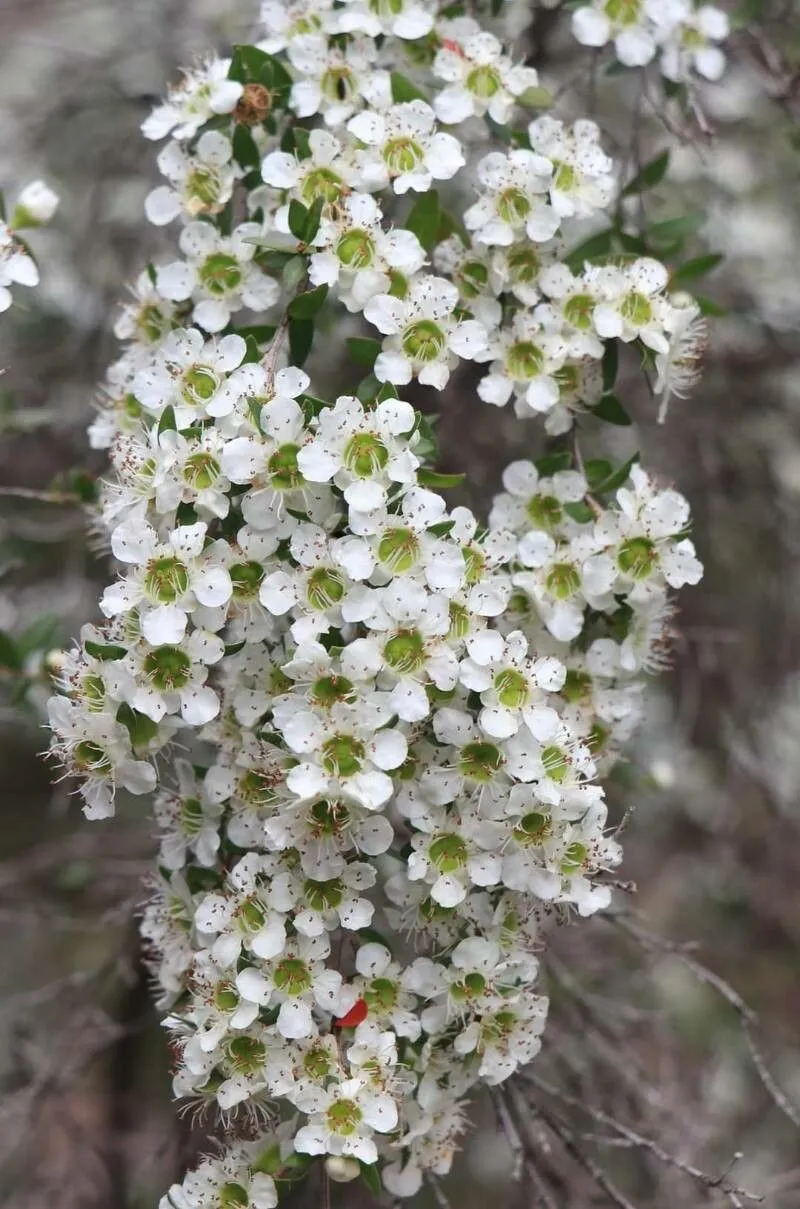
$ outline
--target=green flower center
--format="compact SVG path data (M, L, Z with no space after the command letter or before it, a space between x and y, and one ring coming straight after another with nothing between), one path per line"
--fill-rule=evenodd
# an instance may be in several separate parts
M609 19L623 26L636 24L639 19L642 7L641 0L606 0L605 7L605 12Z
M560 865L561 873L569 875L577 872L584 867L588 856L588 850L586 846L579 842L573 842L568 848Z
M78 770L87 774L105 774L112 771L112 763L106 751L97 744L90 741L82 741L75 747L73 756L75 765Z
M589 295L576 295L568 300L564 308L564 315L568 322L578 329L584 331L589 330L592 325L592 318L595 307L595 300Z
M577 182L577 176L574 168L570 165L561 161L553 161L554 170L552 186L556 190L567 193L574 189Z
M441 874L450 874L463 869L466 864L468 855L466 844L460 836L455 834L443 834L434 839L428 850L428 856L430 861Z
M358 81L352 69L342 64L329 67L324 73L320 81L320 87L323 94L328 100L334 103L345 103L351 100L357 95Z
M316 1045L303 1056L303 1069L312 1079L322 1081L332 1073L332 1063L328 1052L322 1045Z
M247 1076L255 1075L263 1068L266 1058L266 1047L262 1042L254 1038L243 1036L235 1038L229 1042L227 1049L228 1056L232 1066L237 1073Z
M354 1101L343 1099L333 1104L326 1113L327 1120L330 1131L341 1136L351 1136L356 1132L362 1119L362 1112Z
M159 691L166 692L179 690L189 682L191 671L191 659L184 651L177 647L163 646L150 651L144 660L143 669L145 674Z
M198 168L189 174L186 183L186 193L189 199L197 204L191 208L196 212L215 206L218 202L220 194L220 182L218 174L207 168Z
M555 745L547 745L541 753L541 760L544 768L550 779L557 783L563 783L567 777L570 766L567 755Z
M567 674L564 686L562 690L563 695L570 704L575 704L588 699L591 695L592 685L592 678L588 673L570 669Z
M486 988L486 979L478 972L470 972L462 980L451 985L450 996L457 1003L469 1002L481 996Z
M470 633L471 625L471 619L469 610L464 606L451 601L449 608L450 626L448 633L448 637L452 639L464 639Z
M204 812L201 802L195 797L181 800L180 809L180 820L183 831L190 836L197 835L202 829L204 821Z
M526 513L531 522L533 528L550 532L558 528L563 518L563 509L558 499L552 496L539 495L531 498L526 505Z
M145 304L138 311L135 322L139 331L146 341L156 344L171 328L172 324L169 316L162 311L156 304Z
M291 490L300 486L304 480L297 463L297 457L300 447L294 444L287 444L282 446L271 455L268 461L267 466L271 484L276 490Z
M233 596L239 599L251 599L257 596L261 584L266 574L262 565L254 561L236 564L231 567L229 572L233 587Z
M404 528L387 530L379 543L378 555L381 562L391 571L395 574L404 574L413 568L417 561L420 553L419 541L412 530Z
M230 1182L223 1185L219 1190L218 1195L219 1209L248 1209L250 1202L250 1197L248 1191L243 1187L236 1183Z
M532 203L525 193L521 189L514 187L510 187L500 193L497 199L497 211L502 220L512 226L518 226L525 222L532 210Z
M191 404L205 404L214 396L220 385L220 379L210 368L196 364L183 374L181 390L184 400Z
M348 471L359 478L366 479L371 478L385 468L389 459L388 451L379 437L370 433L361 433L353 436L348 442L343 452L343 464Z
M510 250L507 254L506 261L512 282L516 284L532 284L537 280L541 267L540 257L532 247L522 246Z
M404 0L369 0L369 10L382 18L387 18L398 15L403 12L404 4Z
M338 572L329 568L318 568L309 575L306 590L307 601L314 611L324 611L332 607L341 601L345 594L345 585L343 576Z
M242 269L236 258L227 253L217 252L210 255L199 269L198 275L201 282L205 288L210 294L221 297L236 290L241 284L243 277Z
M306 879L304 886L305 899L311 909L318 912L334 910L341 904L344 896L341 880L337 878L325 881L316 881L312 879Z
M503 766L503 756L501 751L493 744L481 741L468 744L461 750L459 760L459 771L467 779L481 783L489 783Z
M408 675L417 672L424 666L426 658L424 640L421 634L417 630L401 631L388 641L384 646L383 653L387 663L393 670L402 675Z
M545 582L548 591L559 600L567 600L580 590L581 583L580 574L572 564L563 563L554 565L547 575Z
M329 168L319 167L309 171L302 182L301 193L304 204L310 205L319 198L328 204L334 203L342 197L346 190L346 186L339 176Z
M469 585L477 584L483 577L486 569L486 558L484 552L478 545L472 543L462 548L462 553L465 565L465 582Z
M494 67L487 65L481 65L472 69L467 75L466 84L467 89L477 97L487 100L494 96L501 89L502 81L499 73Z
M370 985L364 992L363 998L371 1012L378 1014L386 1014L392 1011L396 1004L398 996L396 985L390 980L385 978L377 978L372 981Z
M81 680L80 694L83 701L91 712L99 712L103 709L106 697L106 691L105 684L101 676L96 674L88 674Z
M365 229L355 229L342 236L336 246L336 254L341 263L351 270L355 271L367 268L373 263L375 256L375 246L372 237Z
M510 376L516 380L530 380L540 375L543 369L545 359L542 350L532 342L522 341L511 346L506 353L506 367Z
M240 1002L240 998L233 985L229 983L224 983L219 986L215 992L214 1001L216 1007L223 1012L230 1012L235 1011Z
M634 537L626 540L620 547L617 553L617 564L623 572L635 579L640 580L648 578L658 564L658 551L654 543L645 537Z
M620 312L623 318L634 326L639 327L643 326L651 321L653 317L653 311L650 301L644 294L633 291L623 301L620 308Z
M197 452L189 457L184 465L183 474L185 481L191 486L198 490L204 490L212 487L221 475L221 468L217 460L209 452Z
M150 560L147 565L144 577L144 588L149 597L163 604L173 603L185 595L189 586L189 578L186 566L177 556L167 555Z
M312 700L314 704L327 709L340 702L353 702L356 696L353 682L342 676L332 675L317 680L313 686L312 695Z
M350 822L350 813L346 806L339 802L331 802L324 799L313 803L309 813L310 830L316 838L322 837L331 838L339 835L346 830Z
M411 359L424 363L435 362L446 349L446 336L437 323L429 319L423 319L415 322L406 327L402 335L402 349Z
M408 136L401 136L388 141L383 148L383 155L384 161L391 175L399 175L413 172L424 164L424 152L417 142Z
M476 298L484 291L488 284L489 275L487 267L480 261L467 260L462 263L455 275L461 293L464 298L471 300Z
M247 805L254 808L266 806L275 802L276 798L275 788L281 779L279 775L256 769L249 769L238 779L235 794Z
M539 846L551 832L551 820L548 815L538 812L532 812L524 816L514 831L514 837L521 846Z
M313 983L312 974L306 963L298 958L288 957L279 962L275 969L273 977L274 984L277 989L288 996L297 997L311 990Z
M525 676L515 668L506 668L495 677L494 686L499 703L507 709L520 709L529 701L529 689Z
M360 741L351 736L338 735L325 742L322 748L322 761L325 771L330 775L345 778L355 775L361 770L365 756L365 747Z

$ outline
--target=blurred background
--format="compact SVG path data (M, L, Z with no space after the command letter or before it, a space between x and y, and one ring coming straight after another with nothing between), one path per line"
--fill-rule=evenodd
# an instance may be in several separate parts
M644 940L600 919L557 935L548 970L553 1007L545 1054L535 1068L544 1083L578 1064L604 1102L686 1162L718 1175L736 1161L730 1178L776 1209L796 1209L800 1200L800 653L800 15L793 3L746 3L724 82L699 93L699 109L653 202L664 218L695 214L688 252L721 251L727 259L701 287L714 312L705 377L689 401L675 400L663 428L640 381L630 383L637 432L620 434L619 453L641 448L644 462L690 498L706 579L682 599L674 667L651 688L648 718L610 792L635 810L627 824L625 876ZM243 0L0 0L0 185L10 193L43 176L64 198L57 220L36 238L44 284L19 299L0 324L0 836L0 1205L16 1209L145 1209L193 1160L206 1138L201 1126L176 1114L169 1090L169 1060L138 958L135 916L152 847L141 804L110 823L86 825L67 784L52 785L41 706L49 694L45 658L97 615L98 588L109 572L72 497L102 465L85 438L98 380L116 351L111 325L124 286L169 238L144 224L142 201L156 179L154 147L139 137L138 125L180 64L248 36L258 4ZM483 509L506 461L536 453L540 433L473 400L468 374L440 399L443 469L468 471L457 501ZM710 1182L688 1180L596 1123L587 1144L637 1208L744 1204ZM478 1126L443 1193L460 1206L534 1204L533 1191L510 1180L513 1158L488 1101L474 1105ZM514 3L524 49L555 89L580 67L575 48L553 8ZM612 142L626 140L635 86L618 77L578 81L558 113L574 117L591 97ZM569 1168L531 1116L521 1131L562 1188L555 1209L619 1204ZM646 104L641 129L653 153L676 141ZM356 1209L364 1195L351 1187L333 1190L333 1205ZM311 1186L297 1200L317 1205L319 1190Z

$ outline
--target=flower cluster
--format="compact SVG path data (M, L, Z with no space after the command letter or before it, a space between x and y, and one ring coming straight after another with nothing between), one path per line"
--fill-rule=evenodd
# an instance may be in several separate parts
M25 187L20 194L8 224L2 218L2 201L0 197L0 313L9 309L12 304L11 285L36 286L39 282L39 270L29 250L19 234L21 230L39 227L50 221L60 203L57 195L43 182L37 180Z
M652 353L666 382L694 310L670 295L667 269L649 257L567 268L571 221L596 215L613 199L614 172L594 123L540 117L477 162L477 195L458 221L449 220L436 192L464 170L473 118L506 123L538 81L469 17L441 16L432 0L266 2L260 43L195 69L144 124L148 138L170 137L157 162L168 183L149 194L146 211L157 225L179 222L179 258L143 273L116 324L125 349L108 373L90 440L111 459L97 514L121 571L101 598L102 625L86 627L49 709L56 753L81 783L88 816L112 815L117 792L155 793L160 859L142 926L176 1055L175 1094L223 1112L233 1145L169 1192L164 1206L275 1206L278 1183L322 1155L333 1179L349 1179L379 1163L386 1188L413 1196L427 1173L446 1173L465 1125L464 1102L476 1083L499 1084L538 1053L548 1005L537 984L538 958L552 923L604 909L620 854L598 778L612 766L639 718L643 674L661 666L669 639L670 591L700 579L685 500L632 464L621 467L560 452L507 467L487 525L439 495L431 425L396 390L414 380L441 391L463 359L486 365L477 393L562 433L603 394L605 353L622 341ZM320 308L362 317L382 339L359 339L373 370L354 391L325 399L304 368ZM284 1118L276 1133L253 1135L278 1103ZM396 71L415 50L413 81Z
M629 67L645 66L658 57L661 72L669 80L679 84L691 79L694 73L708 80L717 81L725 70L725 56L718 44L726 39L729 33L729 21L726 13L717 7L690 0L592 0L576 9L572 18L573 35L581 44L592 47L602 47L612 42L619 61Z

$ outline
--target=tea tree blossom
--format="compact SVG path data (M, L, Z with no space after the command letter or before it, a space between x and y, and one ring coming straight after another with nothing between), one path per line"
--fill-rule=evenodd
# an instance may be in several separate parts
M160 1209L273 1209L286 1178L320 1162L332 1180L381 1177L392 1195L413 1196L430 1175L446 1175L467 1125L464 1106L479 1084L499 1086L547 1045L547 1002L538 979L552 924L606 909L623 850L609 832L603 782L639 720L644 675L664 665L677 590L700 579L686 499L636 464L578 452L593 437L583 413L620 419L613 379L619 344L629 344L656 369L659 390L680 395L695 378L702 336L695 299L673 290L670 270L652 255L575 255L575 219L607 229L618 176L596 123L529 112L537 72L514 60L501 16L492 28L431 0L264 0L255 43L195 67L143 123L146 138L167 140L157 162L167 181L148 195L146 214L159 227L175 223L177 251L138 276L114 325L124 347L104 378L90 441L110 454L95 513L119 570L100 598L101 624L85 627L49 708L54 754L79 784L88 818L110 817L118 794L154 794L160 852L141 926L175 1058L174 1095L220 1111L225 1145L169 1190ZM456 481L435 471L428 402L452 380L456 401L466 389L555 435L577 434L505 469L487 520L440 493ZM614 41L622 63L660 62L670 78L719 74L717 10L667 2L595 0L574 10L575 35L591 46ZM10 285L34 284L38 271L16 229L0 226L0 308L10 304ZM34 219L52 206L40 193L26 202Z

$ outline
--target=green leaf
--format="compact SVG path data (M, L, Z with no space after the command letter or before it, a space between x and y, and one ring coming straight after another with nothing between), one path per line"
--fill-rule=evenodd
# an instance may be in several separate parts
M84 646L87 653L94 658L104 662L116 661L125 657L128 653L126 648L122 646L110 644L106 645L97 643L90 641L85 641Z
M680 284L704 276L718 266L724 260L724 256L720 254L707 254L688 261L673 271L672 278L672 284Z
M724 317L730 313L729 309L722 306L710 299L700 296L696 296L695 300L699 308L702 315L710 317Z
M405 76L396 72L391 72L391 86L392 98L395 103L409 102L415 100L422 100L427 102L428 99L424 93Z
M613 472L613 468L612 463L604 459L597 459L595 460L588 460L585 464L585 472L587 481L590 487L594 490L598 485L606 480Z
M17 642L18 649L24 658L35 652L45 651L57 644L57 635L59 628L59 619L46 613L37 618L26 627Z
M271 341L275 334L276 330L276 325L255 325L240 327L236 329L236 334L241 336L246 342L251 338L256 341L259 345L264 345Z
M575 271L580 271L585 261L591 261L609 255L613 249L613 242L614 228L608 228L607 230L600 232L589 238L572 251L566 259L567 265Z
M374 374L370 374L363 379L359 384L356 390L356 396L361 403L366 405L372 403L376 400L378 393L381 388L381 383Z
M380 341L371 338L361 337L349 337L346 342L351 360L357 364L372 369L382 346Z
M422 468L418 472L417 477L418 483L425 487L436 490L445 490L461 486L467 477L464 473L445 474Z
M358 936L366 942L380 944L389 950L390 954L393 950L392 945L386 937L379 931L371 927L358 928Z
M318 232L324 205L324 198L319 197L314 201L308 211L303 234L302 241L306 244L310 244Z
M300 126L293 127L294 138L294 142L298 158L303 159L308 159L311 155L310 140L310 131L305 128Z
M22 667L22 658L14 640L6 631L0 631L0 667L13 670L20 670Z
M602 362L602 384L604 393L612 392L617 378L619 355L619 342L615 339L607 342L605 346Z
M594 408L589 409L593 414L604 421L621 426L629 426L633 422L615 394L605 394Z
M330 288L327 284L323 284L313 289L299 294L289 302L288 311L289 315L292 319L307 320L312 318L319 312L327 297Z
M702 227L706 220L706 214L702 211L691 211L686 214L653 224L648 228L648 234L651 240L658 243L666 243L683 239L694 234Z
M213 869L195 866L189 866L185 874L187 886L191 894L197 894L212 891L218 888L220 883L220 878Z
M436 190L431 190L426 193L420 194L405 221L405 228L415 234L425 250L430 251L436 241L440 223L440 210L439 197Z
M366 1186L375 1196L379 1196L382 1191L382 1182L377 1164L367 1164L359 1160L359 1164L362 1178Z
M292 364L299 367L303 365L312 348L314 336L314 325L312 319L290 317L288 327L290 353Z
M301 242L304 242L304 234L309 212L307 208L300 202L296 199L291 199L289 206L288 222L291 233Z
M261 157L250 128L243 124L236 124L232 141L234 157L238 164L243 168L250 168L254 169L260 167Z
M640 458L640 454L636 451L626 463L615 470L604 480L593 486L593 489L596 494L602 495L615 491L626 483L630 475L630 471L633 465L638 462Z
M644 165L641 169L623 189L622 196L627 197L658 185L666 175L670 160L670 151L666 150Z
M561 451L546 455L540 458L536 459L535 464L537 470L542 477L549 477L560 471L570 469L572 465L572 457L569 451Z
M226 645L224 651L225 656L228 657L238 654L246 645L246 640L242 640L242 641Z
M146 715L131 708L128 704L124 703L119 708L116 715L116 719L125 726L129 733L132 748L136 751L141 748L145 748L158 734L158 724Z
M166 431L177 431L177 426L173 404L168 404L162 413L158 423L157 432L159 436Z
M563 506L566 513L575 521L583 524L591 522L594 518L594 514L589 506L582 502L575 502L573 503L565 503Z
M454 520L440 522L428 527L426 531L433 536L438 537L443 537L449 534L456 524Z

